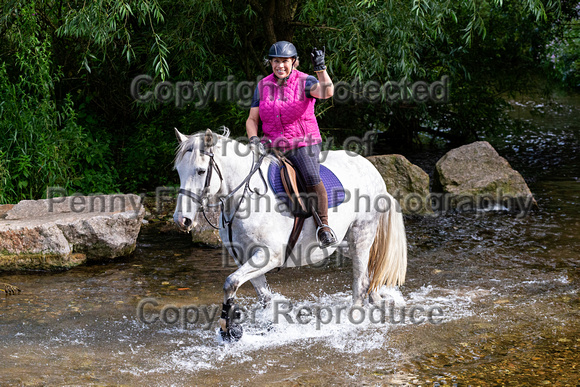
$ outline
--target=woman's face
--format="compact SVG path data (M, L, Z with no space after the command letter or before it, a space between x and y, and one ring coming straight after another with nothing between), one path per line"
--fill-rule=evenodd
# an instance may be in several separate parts
M293 58L274 58L270 60L270 61L274 75L278 78L282 79L288 77L292 71L293 63L295 59Z

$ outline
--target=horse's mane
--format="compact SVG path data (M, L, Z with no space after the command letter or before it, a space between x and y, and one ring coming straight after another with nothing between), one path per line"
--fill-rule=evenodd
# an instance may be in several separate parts
M188 136L187 140L182 142L178 144L176 151L176 157L175 155L174 165L180 162L184 156L186 152L196 149L202 149L205 139L206 131L200 131ZM223 132L220 134L213 132L212 133L218 140L229 139L230 133L231 133L228 127L223 126L219 128ZM279 164L279 160L275 156L271 154L267 154L264 160L268 163L274 163ZM233 138L231 141L235 141Z

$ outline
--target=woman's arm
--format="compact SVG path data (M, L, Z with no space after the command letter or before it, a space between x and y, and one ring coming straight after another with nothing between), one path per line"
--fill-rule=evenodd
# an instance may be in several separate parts
M249 116L246 122L246 131L249 139L250 138L251 138L258 135L259 121L260 117L259 116L259 107L254 107L250 109L250 111Z
M334 92L334 86L332 81L326 70L316 72L317 78L318 76L319 83L313 84L310 90L310 95L315 98L320 99L326 99L332 97Z

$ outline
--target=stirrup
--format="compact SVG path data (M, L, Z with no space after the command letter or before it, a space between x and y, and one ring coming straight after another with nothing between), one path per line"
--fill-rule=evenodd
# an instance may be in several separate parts
M330 247L330 246L338 244L338 239L336 236L336 235L330 226L323 224L316 229L316 237L318 245L322 248ZM319 236L319 231L324 228L327 228L332 236L335 242L330 244L326 246L322 246Z

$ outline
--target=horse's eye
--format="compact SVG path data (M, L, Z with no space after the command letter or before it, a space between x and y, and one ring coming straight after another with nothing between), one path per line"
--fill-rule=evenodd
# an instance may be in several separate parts
M197 171L198 175L203 175L206 171L202 169L201 169Z

